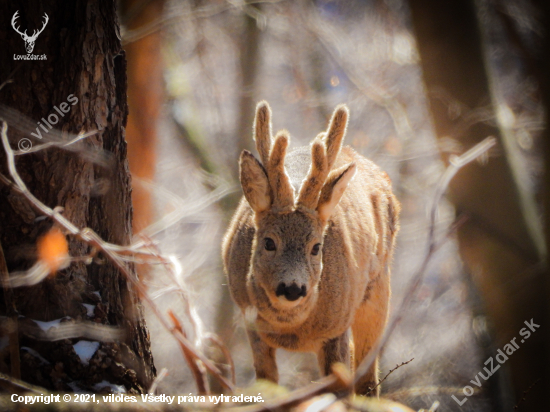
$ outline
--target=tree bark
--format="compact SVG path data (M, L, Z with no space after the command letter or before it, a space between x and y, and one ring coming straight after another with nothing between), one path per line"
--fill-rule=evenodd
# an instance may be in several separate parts
M160 111L164 97L162 48L162 34L159 30L126 45L125 49L128 63L128 101L129 113L126 134L128 145L128 160L132 176L148 182L152 182L155 174L157 145L157 130ZM123 18L127 16L127 25L129 30L137 30L144 27L161 18L165 0L158 0L146 2L138 0L126 0L121 3L123 8L122 13ZM137 233L152 223L154 214L152 197L149 189L138 182L133 185L132 198L134 210L133 223L133 229Z
M60 117L54 128L76 134L82 131L101 130L98 134L74 144L78 151L66 151L52 148L16 157L16 167L31 192L49 207L63 206L63 216L80 228L89 227L105 240L116 244L128 245L132 234L130 184L124 136L127 117L126 88L126 59L120 43L120 36L114 0L95 2L83 0L62 3L52 0L37 2L26 0L17 3L7 2L0 3L0 38L4 46L0 51L0 82L12 79L0 92L0 103L18 111L37 122L56 112L65 101L69 104L70 112ZM138 296L123 276L107 259L101 257L93 263L74 262L68 267L35 286L15 289L14 296L20 322L45 321L67 317L123 327L126 333L124 342L102 343L87 365L82 363L72 345L80 339L68 339L57 341L39 341L20 334L21 345L33 349L44 359L38 358L25 348L21 350L21 378L27 382L55 390L72 391L78 388L94 391L94 385L104 380L112 384L123 385L131 392L143 392L147 389L155 374L148 333L144 323ZM35 262L37 239L52 227L52 222L37 215L16 191L0 183L0 238L9 272L27 269ZM18 25L28 33L41 26L46 12L50 20L37 39L33 53L46 56L48 60L30 61L14 60L14 55L26 54L22 38L11 28L10 21L18 9ZM15 151L21 138L29 138L34 146L41 142L30 135L35 129L8 120L10 143ZM86 256L91 251L89 246L69 237L69 252L72 257ZM8 177L5 155L3 148L0 152L0 173ZM107 154L105 162L92 162L89 155L96 153ZM83 304L95 305L93 315L89 317ZM43 142L49 140L49 132L43 131ZM71 94L79 101L73 105L69 98Z
M519 333L532 318L536 324L546 325L548 317L544 309L545 291L541 286L545 281L543 240L540 234L540 222L526 211L526 202L530 201L517 183L510 159L506 154L505 130L479 121L461 132L459 127L464 121L464 115L482 107L490 112L491 118L497 118L491 97L490 75L487 70L473 1L447 2L436 0L409 0L432 118L438 139L451 137L459 141L465 150L490 135L498 137L501 155L490 158L485 166L472 164L460 171L451 183L449 193L458 214L467 214L470 220L457 230L461 256L484 300L485 308L495 332L495 347L500 348L516 336L521 349L511 355L506 365L511 369L514 392L511 396L516 402L520 400L523 392L540 378L545 382L533 387L520 407L526 410L543 410L545 390L548 384L545 366L547 355L544 345L545 331L534 332L528 340L520 340ZM462 104L463 112L454 118L443 95ZM444 160L448 161L449 153L442 153Z

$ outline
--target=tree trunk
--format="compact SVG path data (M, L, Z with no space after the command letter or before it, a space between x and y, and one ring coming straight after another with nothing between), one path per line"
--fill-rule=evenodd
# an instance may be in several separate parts
M512 373L515 403L520 400L523 392L540 379L545 381L533 387L520 407L526 410L544 410L547 379L545 367L547 355L544 345L545 331L533 332L527 341L518 334L532 318L537 325L546 325L548 319L544 310L545 291L543 286L546 274L542 264L544 242L542 238L532 194L526 193L517 183L513 164L507 154L506 130L479 121L460 133L460 127L465 120L463 115L482 107L490 112L491 118L496 119L489 76L487 70L473 1L451 2L436 0L409 0L429 104L438 139L450 137L459 141L465 150L488 136L497 136L501 155L490 157L486 165L472 164L460 171L451 183L449 193L458 214L466 214L470 219L458 229L460 252L465 264L484 300L486 310L495 332L495 346L500 349L513 338L517 338L520 349L512 354L505 365ZM462 104L463 112L454 117L448 105L449 98ZM449 153L443 153L444 160L448 161Z
M239 106L239 117L236 131L238 138L237 156L244 149L252 150L253 146L251 138L255 107L257 103L257 81L260 62L260 51L261 33L255 18L249 14L250 12L261 13L261 9L260 5L248 5L249 12L243 14L243 25L239 50L239 64L241 79L241 92ZM238 180L238 174L235 168L231 168L235 171L235 179Z
M537 68L539 74L540 90L543 104L545 108L545 129L543 133L543 142L545 173L542 190L543 194L544 218L544 228L546 243L546 260L550 254L550 29L550 3L546 0L534 0L533 3L537 8L536 12L540 26L544 28L543 37L541 44L540 55L536 56L534 64ZM541 388L546 394L550 393L550 356L545 356L541 361L542 365L545 369L545 374ZM545 281L541 288L545 288L540 293L545 293L546 297L550 296L550 277L548 271L545 277ZM545 328L544 332L545 336L545 343L547 349L550 342L550 328ZM548 320L550 318L550 301L547 297L545 300L545 312Z
M157 143L157 134L158 120L164 96L163 75L163 62L161 50L162 36L161 31L157 31L126 45L125 49L128 63L128 103L129 113L126 134L128 145L128 161L132 176L148 182L152 182L155 174ZM146 2L135 0L126 0L121 3L122 9L122 16L127 20L126 24L129 30L138 30L161 18L165 0L158 0ZM132 193L132 202L134 207L133 228L136 233L150 225L153 220L153 203L150 189L139 182L134 182Z
M124 136L127 114L126 91L126 59L120 43L120 36L114 0L95 2L81 0L66 2L46 0L39 3L25 0L17 3L7 2L0 3L0 38L4 46L0 51L0 82L13 79L0 90L0 103L44 124L44 119L51 118L57 129L76 134L82 131L101 130L96 134L72 145L75 150L67 151L52 148L16 157L16 167L29 190L42 202L51 207L62 206L64 216L81 229L89 226L104 240L121 245L128 245L132 234L131 219L130 181ZM54 341L38 341L20 333L21 346L35 350L21 349L21 379L49 389L68 391L80 389L98 391L96 384L102 381L125 386L130 392L146 391L155 374L148 336L137 295L123 276L105 257L100 256L87 266L81 260L32 287L14 289L14 303L19 315L19 322L48 321L65 317L118 326L125 330L125 340L114 343L101 342L87 366L77 355L73 346L79 338ZM37 239L51 228L52 222L35 214L25 199L9 186L0 183L0 240L10 272L28 269L35 261ZM40 129L38 124L25 125L21 122L5 116L5 109L0 116L8 120L10 144L16 150L21 139L26 138L34 145L48 141L55 132ZM37 37L33 53L46 56L47 60L14 60L14 55L26 55L23 40L9 24L15 11L19 11L16 25L30 33L41 26L46 12L49 20L42 33ZM72 237L68 237L70 256L80 257L91 253L90 246ZM3 147L0 151L0 173L9 177ZM90 161L90 154L107 153L106 162ZM70 111L62 116L56 114L63 103L68 103ZM30 135L40 130L43 136L41 141ZM95 305L90 317L84 304ZM0 306L2 312L6 306L4 301Z

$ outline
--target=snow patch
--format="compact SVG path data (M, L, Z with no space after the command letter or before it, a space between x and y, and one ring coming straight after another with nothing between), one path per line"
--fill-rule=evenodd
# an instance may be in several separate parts
M109 382L105 380L102 381L94 385L94 390L98 390L102 389L106 387L109 387L113 393L126 393L126 388L122 385L116 385Z
M89 317L93 317L94 315L95 305L87 304L83 304L87 311L87 316Z
M87 366L89 363L89 361L98 349L100 344L99 342L95 342L83 340L81 340L74 344L73 347L76 353L80 358L83 364Z

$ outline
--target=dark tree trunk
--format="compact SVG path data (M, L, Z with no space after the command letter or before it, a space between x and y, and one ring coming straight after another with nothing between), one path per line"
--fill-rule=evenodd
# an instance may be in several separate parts
M93 1L79 0L67 2L48 0L38 2L25 1L0 3L0 36L3 46L0 50L0 83L12 79L0 92L0 103L21 112L36 122L56 112L62 103L68 102L70 110L54 127L60 130L76 134L82 131L101 130L97 134L75 144L79 151L66 151L52 148L16 157L16 167L31 192L49 207L63 206L63 216L80 228L89 227L107 241L123 245L129 244L132 233L131 220L130 180L126 156L125 127L127 116L126 89L126 59L120 43L119 29L114 0ZM137 295L123 276L108 260L100 256L104 264L76 262L36 286L14 289L15 305L20 316L18 322L45 321L67 317L123 327L126 333L124 341L113 343L101 343L88 365L83 365L72 346L78 339L48 342L35 340L20 333L21 345L35 350L46 362L39 359L26 349L20 351L22 380L51 389L70 391L78 387L92 391L95 384L104 380L136 392L146 391L155 373L148 336ZM52 226L50 219L40 219L19 193L0 182L0 240L10 272L27 269L35 262L36 240ZM48 60L30 61L14 60L14 55L26 55L23 41L11 26L10 21L18 9L20 30L29 33L41 26L46 12L50 20L37 39L33 53L46 56ZM15 151L21 138L29 138L34 146L40 143L23 125L8 119L10 144ZM91 253L89 246L69 236L69 252L73 258ZM108 154L106 163L91 162L89 155L103 151ZM3 147L0 151L0 173L9 177ZM89 317L83 304L95 305L93 316ZM70 94L79 99L73 106L68 99ZM50 135L42 130L44 143ZM4 312L6 305L2 301L0 310Z
M465 213L470 219L458 229L460 251L467 268L483 298L486 310L495 335L495 348L501 348L513 338L517 338L521 349L512 354L506 364L512 374L513 393L501 394L516 403L523 397L522 393L539 380L526 397L519 409L532 410L543 410L547 402L545 393L548 383L544 325L525 342L520 335L520 330L526 326L524 322L533 319L535 324L547 325L545 288L546 278L543 244L538 217L531 212L537 209L525 202L532 201L515 182L514 171L505 149L506 130L479 121L460 133L458 128L464 121L463 115L481 107L489 111L493 119L497 118L491 99L490 75L485 66L485 59L473 1L409 0L430 108L437 136L441 139L451 137L460 141L465 150L488 136L497 136L500 156L491 157L486 166L471 164L459 172L450 184L450 197L458 213ZM461 103L463 112L453 117L448 104L448 98ZM448 160L448 152L442 156Z
M257 81L260 63L260 52L261 32L258 26L257 20L248 13L244 13L240 47L239 63L241 79L241 89L239 113L239 118L236 131L238 138L237 157L242 149L247 149L252 150L252 144L251 133L254 116L254 112L257 101ZM257 13L261 13L261 6L250 5L249 8ZM234 173L234 177L238 179L238 174L236 168L231 168Z
M538 56L534 56L534 64L539 75L540 91L545 110L545 129L543 133L543 142L545 171L543 187L542 186L544 213L544 227L546 243L546 260L550 255L550 2L546 0L533 0L536 9L537 16L540 26L544 28L543 37L540 50L541 52ZM545 375L540 389L547 394L550 393L550 356L546 355L541 361L544 367ZM550 315L550 298L550 273L546 272L544 285L540 285L546 295L545 304L545 312ZM550 345L550 328L545 328L544 333L546 342L546 354L548 354L548 345Z

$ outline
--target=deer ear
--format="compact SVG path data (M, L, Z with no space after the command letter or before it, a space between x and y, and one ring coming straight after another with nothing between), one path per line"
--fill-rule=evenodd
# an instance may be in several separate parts
M317 207L317 211L322 221L325 222L329 219L342 196L349 182L355 174L356 168L355 162L337 169L332 171L329 175L321 191Z
M239 163L240 167L240 180L244 195L250 206L257 214L270 208L272 200L271 198L269 182L264 168L252 154L248 151L244 150L241 155Z

